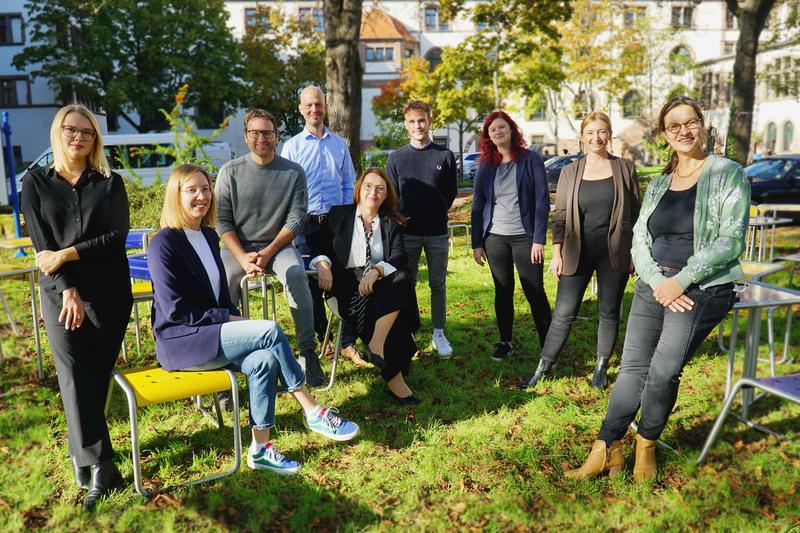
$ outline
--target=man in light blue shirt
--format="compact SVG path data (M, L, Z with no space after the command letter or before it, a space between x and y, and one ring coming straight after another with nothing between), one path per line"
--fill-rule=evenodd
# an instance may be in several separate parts
M305 129L287 141L282 148L282 156L299 164L304 169L307 179L308 201L308 214L303 234L296 237L295 244L302 254L311 255L306 242L307 237L320 231L332 206L353 203L355 171L349 152L348 144L344 139L328 130L323 121L326 113L325 96L320 87L310 86L301 91L299 110L305 121ZM310 280L309 284L314 304L314 328L321 343L327 326L327 319L321 293L315 280ZM347 326L342 335L342 354L358 365L366 365L355 346L355 333Z

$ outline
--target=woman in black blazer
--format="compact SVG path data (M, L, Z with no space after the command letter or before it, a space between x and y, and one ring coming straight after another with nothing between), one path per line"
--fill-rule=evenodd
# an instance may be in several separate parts
M333 207L329 213L326 226L309 244L315 256L310 265L317 270L319 287L328 293L328 298L335 298L340 315L351 324L370 351L369 360L380 368L390 394L396 401L404 405L416 405L420 400L405 383L404 376L408 374L411 359L417 350L412 333L419 328L419 315L414 291L406 271L407 262L399 222L397 193L385 170L373 167L366 170L355 183L354 204Z
M36 263L42 274L40 282L43 315L52 351L68 427L69 450L77 485L88 492L83 501L84 508L91 511L98 499L122 481L113 461L114 452L109 436L104 410L111 372L117 359L132 306L130 278L125 249L125 242L129 227L129 207L122 177L110 170L104 151L98 123L90 110L80 104L60 108L51 125L50 138L54 161L52 165L31 171L23 178L22 205L26 223L36 251Z

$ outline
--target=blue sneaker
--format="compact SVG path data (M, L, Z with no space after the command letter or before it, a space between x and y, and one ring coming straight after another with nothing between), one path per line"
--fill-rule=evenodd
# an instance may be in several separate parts
M300 470L301 466L299 462L288 459L275 448L272 443L268 443L254 454L251 448L248 453L247 465L252 469L258 470L263 469L270 470L281 475L294 475Z
M337 416L338 409L331 407L322 407L319 413L310 417L308 416L304 417L304 423L309 429L335 441L345 441L353 439L359 432L359 426L353 422L345 420Z

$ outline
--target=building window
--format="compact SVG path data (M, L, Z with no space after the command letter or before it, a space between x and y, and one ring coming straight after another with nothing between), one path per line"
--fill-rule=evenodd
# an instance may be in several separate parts
M713 88L713 72L702 72L700 79L700 83L701 105L705 108L709 108L712 106Z
M725 30L734 30L738 29L738 20L734 14L730 10L726 5L725 8Z
M624 23L624 27L630 29L635 27L637 20L641 19L645 16L645 12L644 8L636 6L626 6L624 9L623 19Z
M735 53L736 47L736 42L734 41L725 41L723 44L723 55L732 55Z
M669 59L669 72L673 75L681 75L685 73L688 68L692 65L692 57L690 51L684 45L679 45L670 52Z
M366 62L375 62L394 61L394 47L366 47Z
M23 77L4 77L0 79L0 107L17 107L31 104L28 82L27 78Z
M0 14L0 45L18 45L24 43L24 37L22 25L22 18L21 14Z
M775 123L771 122L767 124L765 141L766 147L769 152L774 153L776 148L777 128Z
M442 62L442 52L441 48L436 47L431 49L425 54L425 58L429 64L429 69L432 73L436 67Z
M672 12L671 23L673 28L688 29L692 29L693 7L691 6L672 6Z
M246 8L244 12L245 14L245 30L252 27L257 26L263 29L267 29L270 27L269 16L269 9L261 7L262 8Z
M790 152L793 140L793 122L788 121L783 124L782 141L782 152Z
M623 98L623 118L636 118L642 116L642 95L637 91L628 91Z
M773 63L768 65L766 74L767 84L767 98L780 98L797 95L800 88L800 59L796 59L789 57L777 58Z
M438 7L434 6L426 6L424 9L424 26L426 31L449 31L449 21L443 19L440 16Z
M324 32L324 15L323 10L319 8L301 7L298 12L300 21L305 21L313 23L313 30L320 33Z

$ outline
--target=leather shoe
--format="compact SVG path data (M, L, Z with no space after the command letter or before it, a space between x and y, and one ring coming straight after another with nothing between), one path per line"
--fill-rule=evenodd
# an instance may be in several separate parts
M77 466L76 459L75 457L71 457L71 462L76 483L80 489L85 490L89 490L91 482L91 474L90 467L88 466L81 467Z
M123 481L121 475L112 460L107 460L100 463L96 464L90 466L91 478L91 486L83 501L83 506L84 510L89 511L93 510L99 499L107 495L113 489L121 486Z
M363 367L368 366L368 363L362 358L360 353L354 344L341 349L341 354L343 357L359 367Z
M386 364L384 359L380 356L373 353L367 348L366 350L369 363L370 363L379 369L383 369Z
M554 361L550 361L542 359L541 358L534 373L520 382L517 386L518 388L523 390L534 387L538 382L545 378L550 376Z
M400 397L395 394L389 389L386 390L389 394L398 404L408 406L417 405L421 403L421 400L413 392L409 395L405 397Z

